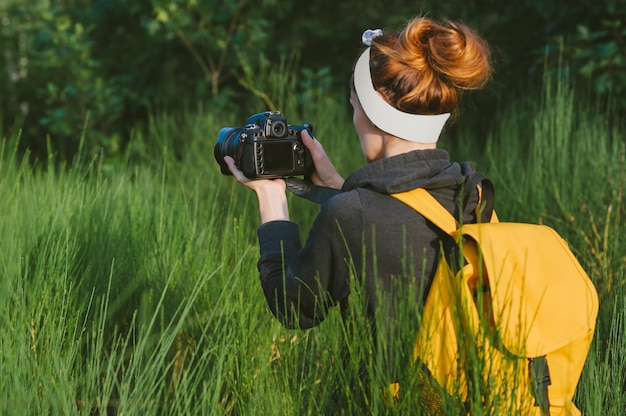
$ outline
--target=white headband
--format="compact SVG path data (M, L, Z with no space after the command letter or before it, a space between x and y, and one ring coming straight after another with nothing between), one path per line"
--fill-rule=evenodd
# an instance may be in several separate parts
M380 129L394 136L417 143L436 143L446 121L450 115L450 112L436 115L419 115L402 112L387 103L375 89L371 79L370 66L370 48L367 48L358 59L354 71L354 88L364 111L370 120Z

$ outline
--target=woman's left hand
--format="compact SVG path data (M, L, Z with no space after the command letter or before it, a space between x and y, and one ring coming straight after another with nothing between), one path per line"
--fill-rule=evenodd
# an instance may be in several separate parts
M311 179L314 185L338 189L342 188L344 181L343 177L339 174L324 150L322 144L312 136L308 130L303 130L301 135L303 143L309 151L313 160L315 168L311 175Z

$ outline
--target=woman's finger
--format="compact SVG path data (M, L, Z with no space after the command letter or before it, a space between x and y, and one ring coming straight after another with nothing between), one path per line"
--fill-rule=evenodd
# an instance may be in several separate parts
M312 155L313 156L317 156L324 153L323 147L320 142L315 139L307 129L303 130L301 135L303 143L307 148Z
M302 133L302 141L311 154L312 159L315 166L315 171L311 174L311 178L314 184L320 186L324 186L339 189L342 187L344 180L338 173L323 148L322 144L311 135L308 131L304 130Z
M226 156L225 155L224 160L227 165L229 170L236 180L241 183L244 184L248 183L250 180L244 175L242 171L238 169L235 163L235 159L230 156Z

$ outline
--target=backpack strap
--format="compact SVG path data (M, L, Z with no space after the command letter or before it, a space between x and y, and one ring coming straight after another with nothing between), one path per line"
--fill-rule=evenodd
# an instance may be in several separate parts
M476 218L478 218L481 223L493 222L497 222L497 217L494 210L495 200L495 191L493 183L481 173L477 172L473 172L466 180L464 185L465 189L465 194L463 200L463 207L468 205L470 197L475 190L478 189L479 197L479 203L476 208Z
M404 192L392 194L390 195L410 206L442 230L450 235L457 230L458 224L454 216L443 207L429 192L422 188L417 188ZM472 189L478 188L479 196L479 202L476 215L480 222L484 223L491 222L499 222L494 209L495 190L492 182L480 173L475 173L470 176L465 185L466 189L465 195L463 203L466 204Z
M457 229L457 222L453 215L448 212L429 192L422 188L416 188L409 191L392 194L390 195L410 206L439 228L451 236Z
M539 407L542 416L550 416L550 404L548 391L548 387L551 383L548 365L546 355L534 358L528 358L528 363L531 391L535 399L535 406Z

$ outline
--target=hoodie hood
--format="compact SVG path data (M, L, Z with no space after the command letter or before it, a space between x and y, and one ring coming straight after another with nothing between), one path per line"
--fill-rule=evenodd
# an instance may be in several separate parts
M451 162L448 152L442 149L430 149L410 152L372 162L349 175L343 186L342 191L346 192L358 188L364 188L373 190L379 193L388 194L407 191L418 187L431 190L442 188L449 188L458 186L462 184L464 175L460 164Z

